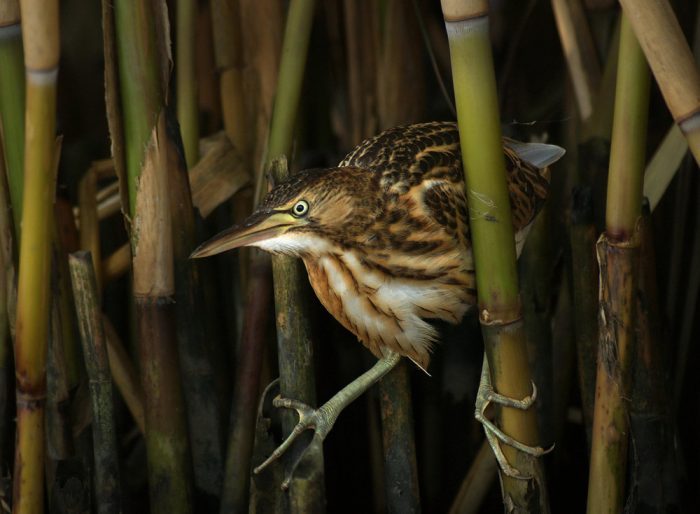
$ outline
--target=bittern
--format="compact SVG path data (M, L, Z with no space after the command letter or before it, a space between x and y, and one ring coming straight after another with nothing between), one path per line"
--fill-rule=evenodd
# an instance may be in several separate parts
M274 406L296 409L300 420L289 436L255 472L277 459L305 429L312 428L323 441L342 410L394 367L403 355L427 372L432 347L439 335L427 320L444 320L455 324L478 302L472 254L469 221L471 216L488 216L488 199L466 196L457 126L450 122L432 122L390 129L360 144L334 168L303 170L272 189L252 215L242 225L226 230L198 248L192 257L204 257L242 246L254 246L271 253L301 257L306 267L310 283L323 306L379 359L377 363L316 410L295 400L276 397ZM554 145L521 143L504 138L504 150L517 254L521 250L530 226L548 193L548 166L563 156L564 150ZM495 394L489 382L488 364L485 358L476 412L502 469L510 476L520 476L503 455L498 440L537 456L543 452L542 448L525 446L504 434L483 415L489 402L525 409L533 403L535 393L520 401Z

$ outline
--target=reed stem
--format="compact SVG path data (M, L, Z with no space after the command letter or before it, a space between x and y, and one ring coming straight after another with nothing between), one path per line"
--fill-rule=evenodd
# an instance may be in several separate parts
M442 0L442 8L448 35L468 201L472 212L484 213L478 216L471 215L470 224L482 330L494 388L498 393L515 398L523 398L531 393L531 376L528 362L518 285L513 228L506 180L496 88L488 26L488 2L481 0L461 2ZM532 480L515 479L501 474L503 496L515 511L549 511L542 464L532 457L506 446L502 449L510 463ZM500 428L508 435L526 444L537 445L539 441L535 409L523 411L503 407L499 413Z
M13 510L16 514L32 514L44 512L44 418L46 387L46 362L49 316L51 244L55 157L56 88L59 54L58 1L23 0L21 4L26 76L26 126L33 128L27 132L25 144L23 205L32 206L22 210L22 233L20 252L15 348L17 407L17 441L15 459Z

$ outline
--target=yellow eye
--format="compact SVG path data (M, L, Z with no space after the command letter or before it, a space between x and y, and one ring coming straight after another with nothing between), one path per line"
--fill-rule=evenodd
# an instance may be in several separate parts
M306 215L309 209L308 203L304 200L299 200L292 208L292 214L296 217L302 217Z

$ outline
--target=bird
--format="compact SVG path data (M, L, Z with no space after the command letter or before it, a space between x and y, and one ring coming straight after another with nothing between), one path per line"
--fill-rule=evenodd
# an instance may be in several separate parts
M455 122L427 122L391 128L361 143L334 167L299 171L271 189L253 213L241 224L221 232L195 250L192 258L206 257L243 246L255 246L271 254L300 257L307 270L309 281L321 304L378 359L373 366L316 410L294 399L276 397L274 406L297 410L300 420L288 437L254 472L258 473L281 456L304 430L312 429L321 441L327 436L341 411L405 358L427 373L432 350L440 335L431 322L436 319L458 324L466 312L477 307L476 281L470 233L470 218L487 215L482 198L468 196L465 186L458 127ZM547 198L550 166L562 156L565 150L555 145L522 142L502 138L516 249L518 256L535 217ZM498 440L534 455L543 454L543 448L527 446L510 438L483 415L489 401L525 410L535 401L536 389L524 400L506 398L494 392L489 381L488 362L484 359L476 412L500 466L507 475L522 478L503 456Z

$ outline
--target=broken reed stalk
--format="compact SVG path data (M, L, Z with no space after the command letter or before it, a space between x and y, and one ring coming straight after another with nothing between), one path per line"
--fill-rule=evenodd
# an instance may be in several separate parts
M671 6L668 0L619 0L637 37L667 105L675 121L688 140L689 147L696 161L700 166L700 71Z
M312 406L316 405L313 347L310 337L310 315L308 309L308 289L300 260L285 256L272 256L272 263L277 332L280 386L282 396L295 399ZM275 97L268 143L265 169L271 172L277 184L288 177L287 157L291 155L315 5L315 0L292 0L289 7L283 41L277 92ZM320 507L325 501L322 454L309 450L303 457L308 466L300 466L297 470L309 472L303 478L300 472L294 475L290 488L290 503L303 511ZM285 412L283 418L283 427L285 438L296 424L293 413ZM299 454L292 449L290 462L294 462Z
M592 192L590 187L580 187L574 189L572 197L571 220L569 232L573 273L572 277L573 295L574 335L577 349L579 384L582 403L583 420L586 432L589 450L591 443L591 431L595 398L596 358L598 339L598 328L595 322L598 308L598 267L595 250L596 236L597 232L594 222Z
M144 3L132 0L114 3L115 30L122 115L124 131L129 208L132 223L130 232L133 258L133 285L140 364L146 421L146 443L151 513L188 514L192 509L191 463L175 325L173 250L167 146L168 137L164 112L168 70L166 16L163 3ZM119 163L120 156L115 155L115 162Z
M597 253L600 270L599 342L597 364L596 393L593 423L587 511L591 514L618 513L623 511L627 460L629 417L629 399L631 395L632 365L634 357L635 329L636 275L639 245L637 225L641 212L643 177L645 159L650 77L648 66L628 19L625 14L622 21L610 165L608 180L606 215L606 230L597 243Z
M69 259L70 271L84 356L89 382L92 410L92 425L94 456L95 484L97 510L99 514L121 514L121 490L119 472L119 462L110 371L105 334L102 324L99 293L92 258L89 252L82 251L70 254Z
M470 222L479 304L479 315L494 389L500 394L519 399L532 394L531 377L526 349L522 310L519 296L513 228L506 179L494 73L488 24L488 4L485 0L465 1L441 0L449 42L461 145L468 201L473 209L487 209L490 216L472 217ZM514 479L501 473L503 497L514 511L549 512L549 508L542 464L538 459L503 444L504 454L510 463L529 479ZM511 437L528 445L539 445L535 408L524 411L510 408L500 408L498 417L500 428Z
M17 437L14 474L13 511L17 514L42 513L44 506L44 415L46 389L46 361L49 314L51 243L55 160L56 90L59 55L58 1L22 0L23 36L26 77L26 124L33 129L27 133L25 148L23 204L28 207L22 210L22 234L20 252L15 349L17 409Z
M195 50L196 40L197 0L178 0L176 7L176 60L176 79L177 113L187 166L192 167L199 159L199 118Z
M25 91L25 81L24 62L19 4L16 0L0 0L0 124L7 167L6 172L10 190L9 198L12 207L13 219L16 233L19 237L23 197L24 165Z

